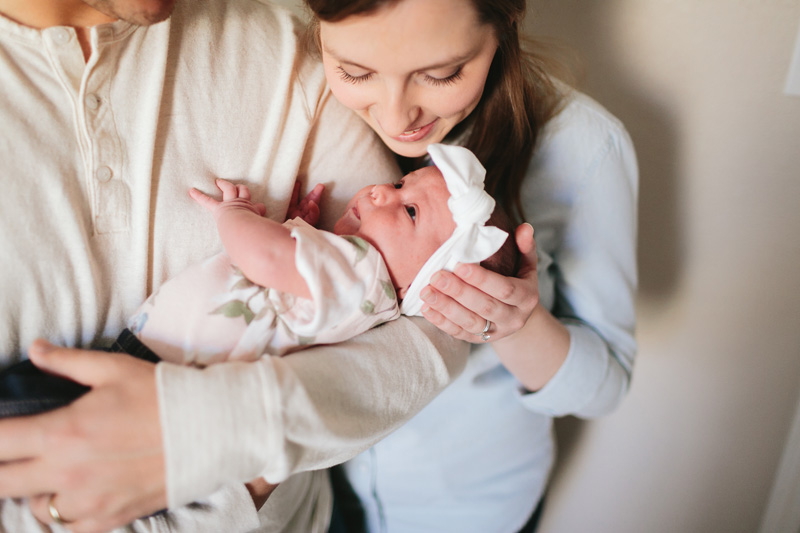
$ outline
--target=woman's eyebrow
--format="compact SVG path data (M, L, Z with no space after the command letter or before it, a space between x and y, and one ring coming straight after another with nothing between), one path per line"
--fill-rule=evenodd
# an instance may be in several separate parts
M459 55L433 64L432 64L418 68L414 71L436 70L437 69L451 66L465 62L473 56L473 53ZM371 71L375 69L360 64L356 62L342 57L327 46L323 45L323 50L329 55L339 62L351 66L365 70Z

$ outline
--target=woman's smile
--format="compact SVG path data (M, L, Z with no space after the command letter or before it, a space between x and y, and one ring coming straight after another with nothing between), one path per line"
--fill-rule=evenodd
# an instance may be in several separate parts
M439 119L435 119L435 120L423 126L405 131L400 135L393 138L400 142L416 142L421 140L428 136Z

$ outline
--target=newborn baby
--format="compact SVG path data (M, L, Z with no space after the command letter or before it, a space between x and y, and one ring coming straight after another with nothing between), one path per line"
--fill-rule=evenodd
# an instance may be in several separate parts
M434 164L405 175L399 183L368 186L359 191L349 202L333 233L317 230L299 217L281 224L263 217L264 207L250 201L248 188L222 180L216 182L223 194L221 202L193 189L190 195L214 215L226 251L188 269L167 282L142 305L129 324L129 328L144 345L166 361L203 366L227 360L251 360L266 354L281 355L308 345L339 342L402 314L420 315L419 292L437 270L454 268L457 262L481 262L499 251L508 233L486 224L496 204L483 189L484 170L473 154L461 146L431 145L428 149ZM318 210L305 218L316 224ZM504 249L515 254L513 242Z

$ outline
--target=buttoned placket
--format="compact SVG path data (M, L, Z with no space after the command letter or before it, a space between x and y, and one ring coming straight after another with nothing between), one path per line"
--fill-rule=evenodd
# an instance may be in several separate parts
M85 189L92 212L93 233L100 234L126 230L129 224L131 197L129 188L124 179L122 143L116 130L110 96L114 65L110 44L114 38L114 28L109 24L91 27L89 35L92 52L88 61L84 61L83 53L74 28L56 27L43 30L44 42L49 58L62 86L72 103L75 132L83 164Z

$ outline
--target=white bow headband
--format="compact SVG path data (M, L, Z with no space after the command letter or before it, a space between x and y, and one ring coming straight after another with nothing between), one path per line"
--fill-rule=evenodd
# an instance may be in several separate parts
M440 144L430 144L427 150L434 164L442 173L451 196L448 200L448 207L456 224L456 228L452 234L425 263L411 284L401 304L401 312L406 315L421 315L422 301L419 296L422 289L428 285L433 274L440 270L452 271L457 263L478 263L492 256L503 244L508 236L508 233L496 227L484 225L494 211L495 201L484 189L485 170L475 155L464 147Z

